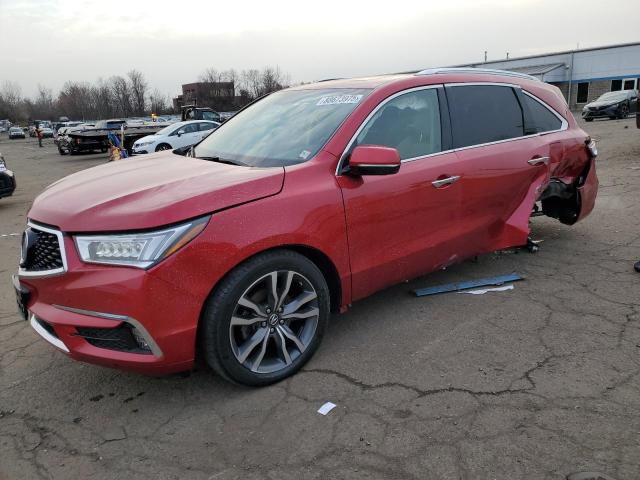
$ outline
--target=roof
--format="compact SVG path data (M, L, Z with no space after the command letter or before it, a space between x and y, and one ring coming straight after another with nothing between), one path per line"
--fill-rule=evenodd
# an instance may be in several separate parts
M526 74L533 76L543 75L551 71L561 67L565 67L565 63L554 63L550 64L547 64L528 66L508 68L511 71Z
M493 63L504 62L528 59L567 54L593 51L636 46L640 46L640 42L632 42L630 43L624 43L604 46L585 48L543 53L539 54L517 57L506 58L491 60L484 62L476 62L458 65L459 66L481 65L485 63Z

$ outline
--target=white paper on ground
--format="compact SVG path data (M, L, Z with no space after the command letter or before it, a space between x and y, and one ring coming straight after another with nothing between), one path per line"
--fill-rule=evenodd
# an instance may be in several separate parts
M488 292L494 292L511 290L515 289L513 284L509 284L504 286L492 288L472 290L462 291L456 293L479 295L480 295L484 294Z
M318 411L321 415L326 415L337 406L334 403L330 402L326 402L326 403L322 405Z

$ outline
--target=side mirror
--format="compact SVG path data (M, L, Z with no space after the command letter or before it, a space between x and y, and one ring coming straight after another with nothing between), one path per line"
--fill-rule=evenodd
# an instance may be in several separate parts
M399 171L401 163L399 152L394 148L375 145L363 145L355 148L351 154L349 161L349 173L356 175L385 175L394 174Z
M180 130L177 132L177 136L179 137L186 132L184 130Z

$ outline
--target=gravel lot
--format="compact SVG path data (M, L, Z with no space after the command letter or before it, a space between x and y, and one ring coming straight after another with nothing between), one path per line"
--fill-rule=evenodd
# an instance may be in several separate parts
M348 314L334 317L322 347L301 374L269 388L249 389L227 384L202 367L190 375L153 378L73 362L40 339L17 314L10 279L19 258L19 236L0 236L0 479L56 478L127 479L441 479L563 479L568 473L584 470L602 471L618 480L637 480L640 476L640 276L633 271L633 263L640 258L640 188L640 134L633 119L595 122L584 126L599 142L598 172L601 184L595 211L584 221L571 228L547 218L533 219L533 238L545 240L537 254L505 252L486 256L385 291L355 304ZM48 184L68 174L106 161L106 155L59 156L51 139L40 149L34 139L8 141L5 134L0 141L0 150L17 176L18 188L13 197L0 200L0 234L21 233L32 198ZM408 293L412 288L514 272L527 276L514 290L477 296L453 294L416 298ZM338 406L325 417L315 412L327 400Z

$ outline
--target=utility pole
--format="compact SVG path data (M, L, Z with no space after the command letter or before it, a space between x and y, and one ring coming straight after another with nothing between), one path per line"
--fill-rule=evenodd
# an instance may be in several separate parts
M506 58L508 61L509 57L509 52L506 52Z
M485 49L484 54L484 63L488 62L487 61L487 52Z

